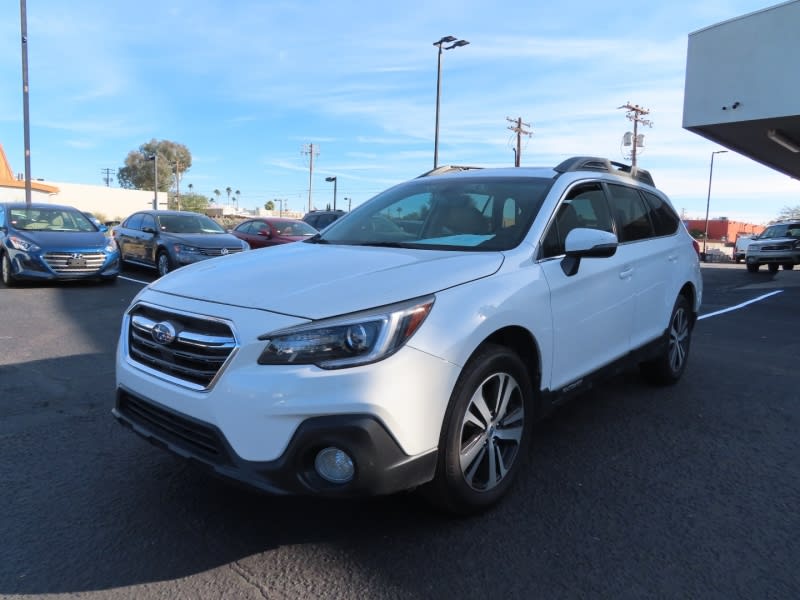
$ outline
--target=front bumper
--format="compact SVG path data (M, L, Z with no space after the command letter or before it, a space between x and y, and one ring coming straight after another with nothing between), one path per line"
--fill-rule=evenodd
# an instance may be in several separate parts
M9 252L11 272L14 279L36 281L60 280L64 281L90 279L111 279L119 275L120 269L119 253L105 253L101 264L95 268L73 267L62 261L57 263L53 261L49 262L41 254L19 251Z
M436 449L413 458L406 455L383 425L371 415L355 414L312 417L300 423L282 456L270 461L249 461L239 456L219 429L212 425L176 412L164 406L137 396L123 389L117 389L116 407L111 411L118 421L154 444L185 458L197 461L223 476L274 494L309 494L333 497L346 497L388 494L416 487L434 478L437 459ZM354 479L346 484L333 484L318 476L314 468L314 460L318 451L331 446L343 449L352 457L356 467Z

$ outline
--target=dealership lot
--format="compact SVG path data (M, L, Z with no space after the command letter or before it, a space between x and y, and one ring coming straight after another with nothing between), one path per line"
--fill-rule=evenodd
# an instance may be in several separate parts
M97 598L215 597L238 598L380 598L487 597L613 597L794 598L800 596L800 517L796 508L800 490L800 402L800 318L800 271L748 274L743 265L703 265L705 297L686 376L676 387L652 390L634 373L619 376L567 406L536 428L534 446L515 490L498 508L480 517L461 521L437 515L409 494L354 503L271 497L237 488L151 446L118 425L110 415L114 390L114 353L123 310L154 272L127 269L115 286L76 284L0 288L0 437L3 449L0 526L0 596L82 595Z

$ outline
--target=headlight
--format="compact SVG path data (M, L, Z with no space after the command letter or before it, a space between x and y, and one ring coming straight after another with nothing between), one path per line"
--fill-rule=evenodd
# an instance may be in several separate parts
M180 253L187 253L194 254L199 252L198 248L192 246L181 244L174 244L174 248L175 252Z
M240 240L242 244L242 247L243 251L246 251L251 249L251 247L248 242L244 241L245 240Z
M118 247L116 242L114 238L108 238L107 243L107 244L104 249L104 251L110 253L116 251Z
M382 360L399 350L410 338L424 321L432 308L435 297L427 297L342 317L319 321L309 324L270 333L260 336L267 344L257 362L263 365L312 364L325 369L352 367Z
M27 252L37 252L41 250L39 246L23 238L16 236L8 236L8 241L15 249L20 250Z

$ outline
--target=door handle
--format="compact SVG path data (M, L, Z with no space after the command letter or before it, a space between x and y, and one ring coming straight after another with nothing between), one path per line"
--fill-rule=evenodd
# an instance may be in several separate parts
M632 275L634 270L633 267L627 267L620 271L619 275L620 279L629 279Z

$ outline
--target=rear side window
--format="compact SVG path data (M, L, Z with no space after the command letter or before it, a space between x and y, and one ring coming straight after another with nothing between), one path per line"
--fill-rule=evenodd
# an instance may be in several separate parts
M626 186L614 184L607 184L610 195L610 202L617 228L617 236L620 242L630 242L654 237L655 233L649 215L650 210L637 190Z
M677 231L680 221L679 217L669 205L661 198L649 192L643 192L647 204L650 210L650 216L654 226L656 236L666 236L674 234Z
M126 228L137 230L141 228L141 225L143 216L140 212L132 216L128 219L127 219L123 225Z

